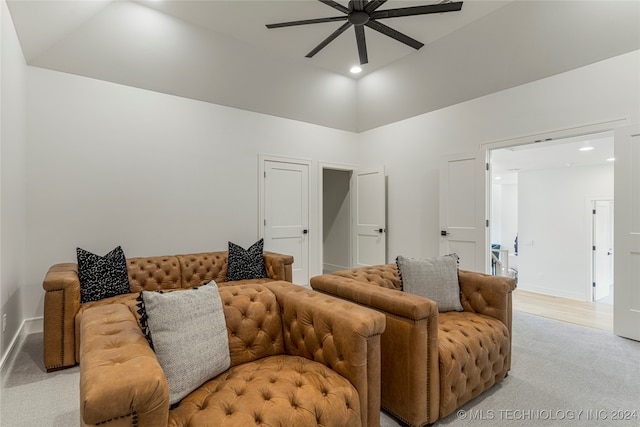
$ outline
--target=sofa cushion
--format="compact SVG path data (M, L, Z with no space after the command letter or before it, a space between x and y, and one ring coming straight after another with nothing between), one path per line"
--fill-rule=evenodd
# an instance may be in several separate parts
M179 405L170 412L169 425L213 425L246 426L256 425L277 426L283 425L290 426L362 426L360 415L360 404L358 392L348 380L323 364L298 356L276 355L235 366L207 383L181 401Z
M458 256L453 254L433 258L419 259L407 258L400 255L396 260L404 291L431 299L437 303L439 312L458 311L463 310L460 300L460 291L457 268Z
M181 268L178 258L174 256L156 256L150 257L127 258L127 267L131 292L139 292L143 290L149 291L185 288L189 288L193 286L182 286Z
M81 248L77 248L78 275L80 283L80 288L81 304L130 292L128 276L125 256L122 248L118 246L104 256L100 256L92 253Z
M438 343L440 382L440 418L445 417L461 406L504 378L509 368L509 359L511 352L511 343L509 331L502 322L494 318L480 314L468 312L450 312L440 314L438 320Z
M254 279L264 278L268 277L265 267L263 252L263 239L260 239L246 250L240 246L232 242L228 242L228 268L226 281L230 281Z
M167 379L169 390L169 404L175 404L203 383L229 368L230 364L229 345L225 318L217 285L213 282L190 290L166 292L141 291L140 321Z

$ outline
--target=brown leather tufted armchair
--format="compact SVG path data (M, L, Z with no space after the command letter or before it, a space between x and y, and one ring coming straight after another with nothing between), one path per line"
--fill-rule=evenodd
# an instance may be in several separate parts
M169 391L162 369L140 329L136 315L126 305L118 303L91 307L83 313L80 324L80 397L81 421L83 426L219 426L242 427L252 425L289 426L380 426L380 335L385 329L385 316L373 310L282 281L272 283L233 285L220 288L229 339L231 368L205 383L186 397L173 408L169 407Z
M80 305L80 284L77 271L77 264L73 263L56 264L51 267L44 278L43 287L46 292L44 304L44 363L47 371L54 371L74 366L79 360L79 346L80 340L79 327L80 317L84 310L97 305L107 305L115 303L134 305L136 297L141 290L151 290L189 288L213 280L220 286L230 283L242 283L246 281L226 282L228 253L224 251L171 256L127 258L127 266L131 293ZM251 283L262 283L272 281L283 280L291 282L293 256L264 251L265 268L269 277L265 279L250 280Z
M509 278L492 276L461 270L459 274L463 312L438 313L438 306L433 300L403 292L396 264L388 264L341 271L312 278L310 282L314 290L340 297L377 310L385 314L387 319L386 328L381 340L382 382L381 404L384 409L410 426L423 426L448 415L504 378L511 367L511 350L512 292L515 288L515 281Z

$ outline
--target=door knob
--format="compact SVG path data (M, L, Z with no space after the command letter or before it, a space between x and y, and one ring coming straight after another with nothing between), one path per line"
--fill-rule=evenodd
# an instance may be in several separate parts
M446 236L450 234L450 233L445 230L441 230L441 236Z
M383 233L384 231L384 229L382 228L377 229L373 230L376 231L379 233Z
M303 234L308 234L308 230L306 229L304 229L303 232Z

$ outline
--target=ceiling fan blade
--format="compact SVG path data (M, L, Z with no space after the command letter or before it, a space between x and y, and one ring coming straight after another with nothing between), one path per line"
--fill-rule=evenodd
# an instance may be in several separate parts
M351 11L348 8L332 0L318 0L321 2L346 14L347 14Z
M366 4L364 11L368 13L371 13L377 9L384 4L388 0L373 0Z
M344 24L323 41L310 52L306 55L307 59L312 57L325 47L332 41L354 24L347 22Z
M454 2L450 3L446 3L431 5L401 8L382 10L376 11L370 14L370 19L381 19L398 17L428 14L450 12L461 10L463 2Z
M321 23L331 22L338 21L343 21L349 18L347 15L342 16L322 18L303 20L286 22L273 24L267 24L266 27L270 29L302 25Z
M376 21L370 20L364 25L390 37L411 47L417 50L424 46L424 44L412 38L389 27Z
M368 63L368 58L366 44L364 26L358 25L353 27L355 28L356 39L358 51L360 63L362 65Z

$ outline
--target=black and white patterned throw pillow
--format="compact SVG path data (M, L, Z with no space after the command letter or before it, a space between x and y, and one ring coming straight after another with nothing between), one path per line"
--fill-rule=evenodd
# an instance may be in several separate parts
M120 245L102 257L87 251L81 248L77 248L78 272L80 283L81 304L130 292L125 255Z
M235 243L228 242L228 268L226 281L230 281L256 279L268 277L265 267L263 253L263 240L262 238L246 250Z

